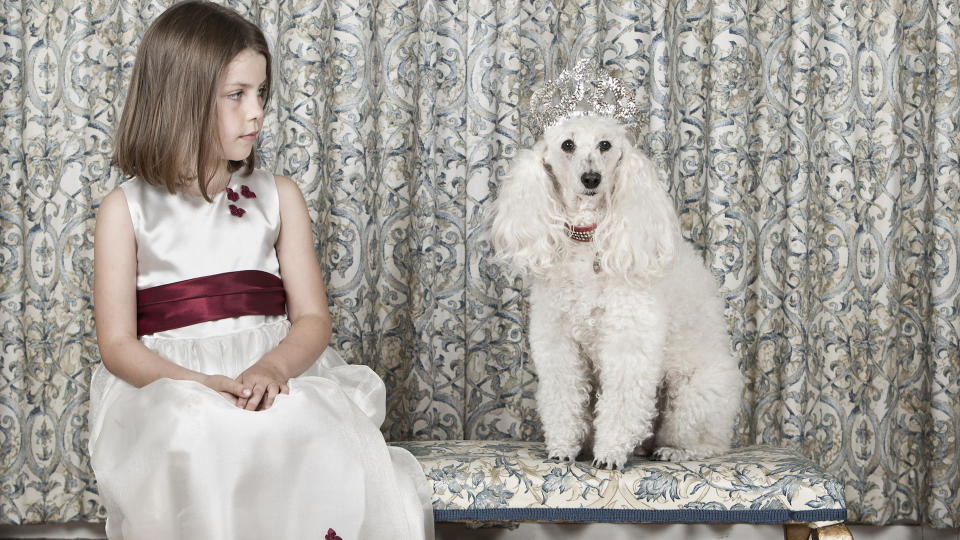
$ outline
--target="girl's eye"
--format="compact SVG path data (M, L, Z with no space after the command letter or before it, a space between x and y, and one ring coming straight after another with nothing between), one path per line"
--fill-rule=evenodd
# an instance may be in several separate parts
M260 87L258 90L258 97L264 97L266 93L266 88L264 87Z
M561 142L561 148L564 152L569 153L574 151L576 147L574 141L568 139Z
M234 100L239 100L242 95L242 91L237 91L231 93L227 95L228 98Z
M603 140L599 142L598 147L601 152L605 152L609 150L612 146L610 142L606 140Z

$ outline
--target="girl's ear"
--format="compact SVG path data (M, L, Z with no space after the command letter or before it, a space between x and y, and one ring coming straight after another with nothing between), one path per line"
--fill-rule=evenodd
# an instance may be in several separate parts
M616 171L614 187L610 194L609 207L610 211L598 226L595 241L599 241L600 263L602 269L623 275L630 280L643 280L659 276L672 264L681 239L678 219L672 200L660 184L655 166L652 161L632 146L628 146Z
M561 207L557 185L546 169L544 160L545 144L541 140L530 149L521 150L513 160L509 173L501 185L496 199L490 208L492 212L488 221L488 228L496 257L522 272L540 273L555 262L564 234Z

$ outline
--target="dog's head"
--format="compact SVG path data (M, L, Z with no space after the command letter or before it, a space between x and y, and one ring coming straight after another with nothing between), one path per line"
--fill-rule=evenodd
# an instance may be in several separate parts
M521 151L517 156L495 202L490 227L491 237L498 255L517 268L537 274L547 273L553 265L560 263L575 244L566 232L572 228L593 229L593 239L602 271L619 274L632 282L659 275L672 261L680 234L672 201L659 184L653 163L635 148L624 127L614 120L595 116L581 116L567 119L545 130L542 138L530 149Z
M543 138L534 146L534 151L541 155L541 163L552 184L554 195L563 207L564 213L575 225L596 223L606 209L614 189L618 170L629 152L633 152L633 146L624 129L616 122L609 119L586 116L572 118L546 129Z

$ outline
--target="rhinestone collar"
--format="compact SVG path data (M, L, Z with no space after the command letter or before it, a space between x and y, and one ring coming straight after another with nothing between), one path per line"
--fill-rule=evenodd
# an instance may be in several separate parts
M564 225L567 236L573 240L579 242L591 242L594 237L594 233L597 226L598 225L594 224L587 226L572 226L565 223Z

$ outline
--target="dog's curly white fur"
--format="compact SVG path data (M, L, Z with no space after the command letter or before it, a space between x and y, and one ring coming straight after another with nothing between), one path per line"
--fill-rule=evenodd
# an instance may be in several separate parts
M591 445L595 465L622 469L630 454L649 437L654 436L654 457L670 460L694 459L720 453L729 448L742 387L742 377L732 353L716 282L690 244L682 240L672 200L660 186L653 163L632 145L623 126L611 119L589 116L567 119L547 129L533 147L519 152L493 206L489 227L497 257L531 277L529 342L539 381L536 398L549 456L571 461ZM588 228L595 224L591 243L569 239L565 226ZM652 430L658 413L658 387L662 406L656 434Z

